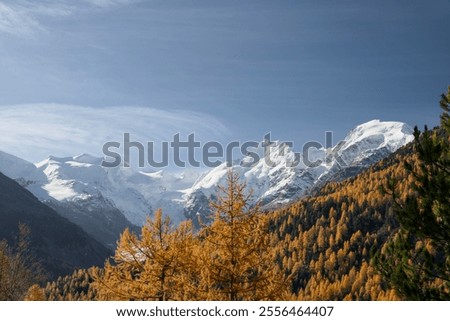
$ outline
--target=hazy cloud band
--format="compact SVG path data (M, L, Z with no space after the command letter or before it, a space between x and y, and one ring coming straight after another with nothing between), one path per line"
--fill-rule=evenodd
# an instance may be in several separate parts
M206 114L177 110L171 111L145 107L104 107L100 108L52 104L35 104L31 105L0 106L0 149L31 161L39 161L50 155L61 156L72 156L76 154L87 153L95 155L102 155L102 146L106 141L122 139L124 132L129 132L135 140L158 142L171 139L176 132L185 135L195 132L200 139L209 140L213 139L220 141L226 138L228 134L227 128L217 119Z

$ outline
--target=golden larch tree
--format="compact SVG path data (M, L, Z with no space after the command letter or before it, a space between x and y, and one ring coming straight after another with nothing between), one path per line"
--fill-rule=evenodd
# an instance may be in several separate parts
M286 279L274 258L274 252L270 245L269 229L264 214L260 211L258 206L250 207L251 193L246 194L246 185L239 182L239 175L229 170L227 177L227 187L219 187L218 199L211 204L215 212L212 224L208 226L204 226L200 236L203 240L202 262L204 262L201 281L207 294L205 299L214 300L280 300L285 295Z
M185 293L190 291L187 283L189 279L183 274L188 272L195 265L191 263L194 240L191 223L185 222L176 227L172 227L169 217L163 218L162 211L158 209L153 220L149 219L142 228L140 237L126 229L121 236L112 262L106 262L104 270L94 276L94 287L97 291L97 298L101 300L151 300L160 301L184 299Z

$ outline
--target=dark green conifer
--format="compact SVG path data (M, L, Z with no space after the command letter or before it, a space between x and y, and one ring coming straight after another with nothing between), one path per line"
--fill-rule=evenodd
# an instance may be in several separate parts
M415 128L415 137L414 144L418 162L405 162L405 168L413 175L414 179L412 186L413 194L401 203L398 198L394 180L390 181L388 188L393 194L397 218L400 224L400 228L398 232L375 257L374 262L388 282L398 293L401 298L412 300L450 300L450 116L450 86L447 93L442 95L441 106L443 110L440 128L433 130L426 129L422 132Z

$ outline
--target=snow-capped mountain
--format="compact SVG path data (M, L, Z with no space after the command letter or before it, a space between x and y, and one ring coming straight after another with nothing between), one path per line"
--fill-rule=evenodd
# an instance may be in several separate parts
M62 158L52 156L36 164L33 164L0 151L0 172L16 180L40 199L55 209L61 214L84 228L89 233L109 246L126 226L143 224L147 215L151 214L156 208L162 208L165 214L169 215L175 224L187 218L193 219L198 215L206 215L209 211L208 202L217 192L217 185L225 185L228 166L224 163L202 174L195 170L189 170L179 175L163 171L150 173L122 167L106 168L101 166L102 159L85 154L79 156ZM350 132L344 140L329 150L315 146L302 155L296 153L286 144L279 142L263 142L257 151L260 159L248 156L234 162L232 169L240 174L253 194L254 201L265 207L272 207L287 203L298 198L319 185L331 180L337 180L356 174L368 166L390 154L413 139L412 129L404 123L374 120L356 127Z
M357 174L367 167L382 159L413 140L413 129L405 123L388 121L373 120L358 126L348 133L346 137L334 147L327 157L331 160L330 166L324 174L320 176L316 185L322 185L328 181L337 181Z
M413 140L412 128L402 122L383 122L379 120L373 120L356 127L344 139L331 149L327 151L324 147L309 149L307 154L299 155L299 162L297 166L288 166L294 162L296 156L288 145L278 142L273 142L255 165L251 167L241 166L244 160L233 165L233 171L237 172L245 179L248 189L252 191L254 202L258 202L264 209L288 203L306 194L314 188L332 180L340 180L357 174L372 164L388 155ZM227 167L225 163L208 172L189 189L185 191L185 216L191 218L208 212L208 201L216 192L216 186L226 184Z
M14 179L29 190L40 200L54 209L61 215L82 227L95 238L108 246L113 247L121 232L127 227L135 229L144 223L147 215L151 215L154 209L161 207L165 209L175 223L185 220L182 203L175 201L183 194L176 191L191 186L198 176L194 172L188 171L181 175L166 174L162 171L154 173L137 172L129 168L120 167L114 168L105 168L101 166L102 158L98 158L85 154L79 156L62 158L52 156L38 163L34 164L0 151L0 172Z
M347 166L351 166L355 164L360 164L381 152L391 153L413 140L413 130L406 124L399 122L382 122L379 120L373 120L358 126L349 133L334 149L332 156L338 153Z

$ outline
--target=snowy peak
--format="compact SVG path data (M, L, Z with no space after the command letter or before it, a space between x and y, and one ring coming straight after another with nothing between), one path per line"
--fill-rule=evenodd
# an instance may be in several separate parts
M57 157L51 156L36 165L38 169L44 173L47 178L47 182L43 185L43 189L47 191L50 198L60 201L64 201L85 200L98 195L98 188L107 178L106 172L98 165L94 165L90 163L81 162L77 157Z
M73 157L73 161L80 163L87 164L97 165L100 166L103 160L103 158L101 157L96 157L86 153L84 154L83 154Z
M353 166L365 163L369 165L395 151L413 140L413 129L406 124L401 122L373 120L358 126L349 132L345 139L334 147L332 153L332 159L339 161L333 163L333 166L344 167Z
M373 120L358 126L349 133L344 140L346 142L345 146L349 146L355 144L365 142L376 148L380 148L387 147L392 152L404 145L412 140L413 129L406 124L401 122Z

